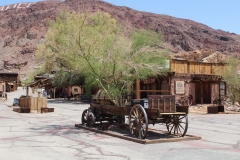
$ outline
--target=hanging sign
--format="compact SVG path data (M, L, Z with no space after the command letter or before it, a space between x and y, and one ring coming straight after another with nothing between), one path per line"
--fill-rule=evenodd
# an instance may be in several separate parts
M176 81L175 88L176 94L184 94L185 92L185 86L184 88L185 84L184 86L184 81Z

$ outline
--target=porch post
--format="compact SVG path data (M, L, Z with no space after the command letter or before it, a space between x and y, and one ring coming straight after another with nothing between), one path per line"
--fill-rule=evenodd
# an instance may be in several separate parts
M136 99L140 99L140 80L138 78L136 81Z
M55 91L56 93L56 88L54 87L53 91L54 95L53 99L55 99L55 93L56 95Z
M201 94L201 105L203 105L203 88L202 81L200 81L200 85L201 91L200 90Z
M29 96L29 86L27 86L26 89L26 96Z
M219 98L218 105L220 105L222 103L221 100L220 88L220 84L221 80L219 78Z

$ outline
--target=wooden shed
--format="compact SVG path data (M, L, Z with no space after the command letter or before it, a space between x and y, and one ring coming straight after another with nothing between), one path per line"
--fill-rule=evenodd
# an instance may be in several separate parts
M134 89L135 93L134 98L138 99L147 98L147 96L152 94L167 95L175 95L177 101L181 96L187 96L191 95L193 98L193 104L209 104L213 102L216 98L220 97L220 89L222 94L226 94L226 83L222 81L222 75L215 71L219 71L224 70L225 63L214 63L198 62L176 59L171 59L169 71L167 74L162 75L152 78L150 78L144 81L136 80L136 84ZM221 88L219 87L221 83Z
M17 90L18 80L18 73L6 72L0 72L0 91L3 92L9 92Z

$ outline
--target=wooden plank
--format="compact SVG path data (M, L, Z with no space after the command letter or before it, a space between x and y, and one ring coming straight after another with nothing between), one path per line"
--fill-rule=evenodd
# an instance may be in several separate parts
M41 113L43 113L54 112L54 108L41 107Z
M157 108L145 108L145 109L148 119L157 119L159 115L159 109Z
M172 113L176 112L175 99L175 95L149 95L148 97L148 101L149 109L158 109L159 111L159 113Z
M101 112L101 114L119 115L128 115L129 113L129 108L127 107L123 107L111 105L105 105L95 104L91 103L90 106L90 108L92 111L96 109Z
M188 134L183 137L179 137L166 134L166 131L154 129L150 129L149 127L148 131L149 131L147 136L146 139L139 139L133 136L130 133L126 132L125 133L126 127L117 128L117 131L113 131L109 130L106 131L97 129L97 127L95 128L86 127L86 126L79 124L75 124L75 127L82 129L88 130L94 132L104 134L111 136L138 143L143 144L148 144L161 143L172 142L176 142L190 140L198 140L202 138L197 136L192 135L188 135ZM124 130L122 129L120 128L124 128Z
M136 81L136 98L139 99L140 99L140 80L138 78Z
M160 113L160 115L186 115L186 113L184 112L177 112L173 113Z
M168 90L140 90L140 92L171 92Z
M48 113L48 108L46 108L42 107L41 109L41 113Z

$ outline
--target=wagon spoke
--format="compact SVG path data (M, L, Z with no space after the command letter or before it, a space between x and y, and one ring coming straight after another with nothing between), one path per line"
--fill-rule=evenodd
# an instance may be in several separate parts
M186 122L179 122L179 125L181 123L186 124Z
M178 119L181 120L185 118L185 116L184 116L181 118Z
M140 116L139 115L138 111L138 107L136 107L136 117Z
M145 119L145 117L142 117L141 120L142 123Z
M183 129L184 131L184 129L180 123L179 126Z
M174 135L176 135L176 129L175 125L173 125L174 127Z
M175 125L172 125L170 132L170 134L172 130L174 126Z
M178 135L178 126L175 126L177 132L176 135Z
M180 127L178 125L179 132L180 130L180 135L182 135L182 133Z
M136 118L137 116L136 109L135 111L134 109L133 114Z

